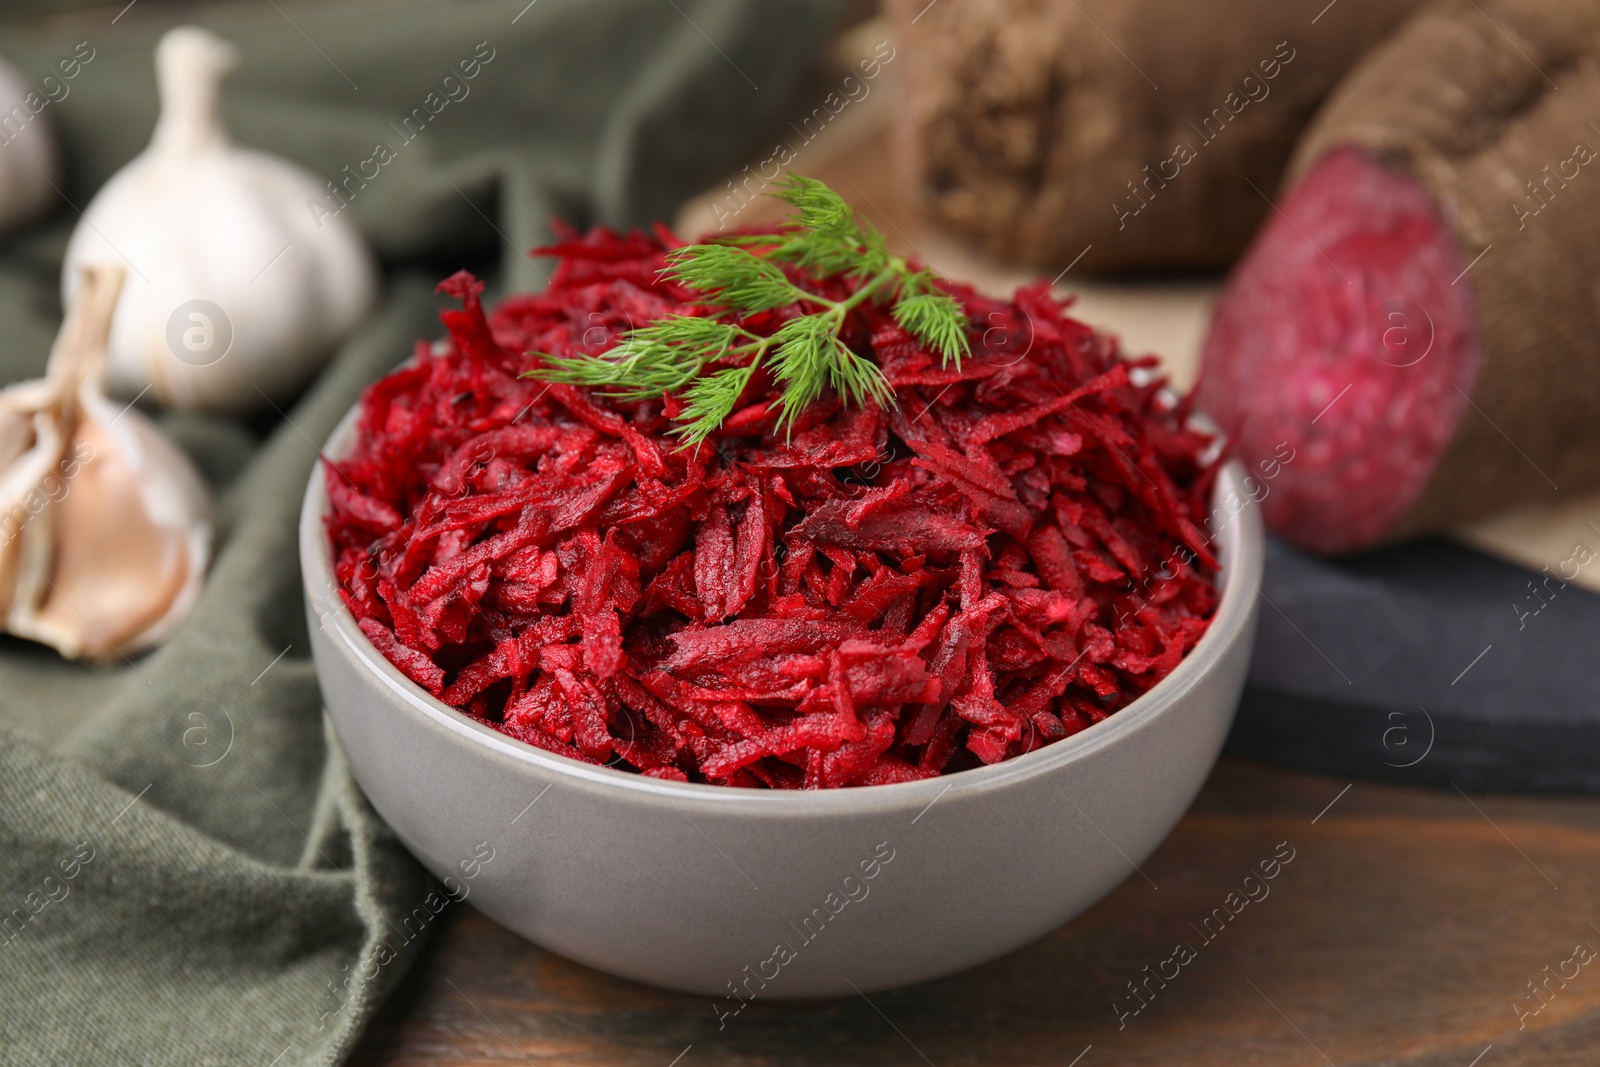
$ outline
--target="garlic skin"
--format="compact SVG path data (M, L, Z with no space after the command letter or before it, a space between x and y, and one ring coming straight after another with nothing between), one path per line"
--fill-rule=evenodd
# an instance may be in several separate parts
M43 214L56 194L51 184L58 174L58 154L50 121L43 111L44 99L11 63L0 57L0 118L6 121L0 127L0 233L7 232ZM28 105L30 97L38 104L38 111Z
M106 340L122 281L121 267L88 268L51 354L45 377L0 390L0 619L6 632L52 646L65 658L116 661L155 646L173 633L197 600L209 560L212 533L208 490L192 463L137 409L108 401L100 387Z
M149 147L110 179L90 203L68 244L63 271L63 306L72 306L81 269L89 263L126 266L127 282L111 328L106 385L112 393L133 397L146 389L163 404L182 409L238 413L287 397L325 363L335 346L366 317L377 295L377 276L371 255L352 224L336 216L315 220L306 203L324 198L322 184L308 172L278 157L233 145L220 115L221 78L237 63L234 47L203 28L179 27L164 34L155 53L162 110Z

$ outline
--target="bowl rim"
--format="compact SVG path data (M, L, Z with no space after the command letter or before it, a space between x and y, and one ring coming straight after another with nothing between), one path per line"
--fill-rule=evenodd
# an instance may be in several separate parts
M571 759L512 738L440 701L403 674L368 640L338 593L332 570L332 553L323 522L327 504L325 463L342 456L353 439L360 408L359 400L335 427L315 462L304 494L298 534L304 590L319 627L332 635L341 652L358 662L376 683L433 726L552 776L601 791L619 790L631 798L722 809L739 804L751 814L781 818L806 815L888 813L921 807L924 812L953 792L956 799L1004 788L1078 762L1148 726L1182 700L1237 641L1254 616L1265 558L1265 535L1255 496L1244 489L1248 478L1237 460L1228 460L1217 474L1210 515L1222 510L1227 517L1216 534L1220 543L1221 587L1218 605L1207 631L1171 673L1131 703L1076 734L999 763L909 782L815 790L762 790L669 780ZM1243 502L1236 511L1225 507L1229 495Z

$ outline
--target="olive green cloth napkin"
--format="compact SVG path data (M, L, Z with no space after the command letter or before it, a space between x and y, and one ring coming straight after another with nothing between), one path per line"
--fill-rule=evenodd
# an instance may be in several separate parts
M753 132L772 117L831 24L832 6L793 0L579 0L309 4L182 9L240 46L243 61L228 83L225 109L236 140L293 158L329 180L360 169L381 142L394 152L347 209L385 262L388 282L382 307L295 405L248 421L169 415L161 421L201 464L217 491L218 547L201 602L181 631L159 651L99 669L64 662L45 648L0 638L0 1064L327 1064L343 1058L446 900L367 805L325 728L306 635L295 536L300 500L321 442L364 385L409 355L412 339L438 333L432 282L463 265L494 268L503 290L537 287L541 266L521 253L544 238L548 215L625 227L668 216L682 198L734 166ZM8 381L38 375L59 322L58 281L64 238L93 191L147 142L156 108L151 49L176 5L115 6L0 24L0 50L53 97L43 113L60 133L66 164L60 208L49 222L0 243L0 373ZM82 42L94 51L69 80L55 66ZM420 106L432 117L410 141L400 122Z

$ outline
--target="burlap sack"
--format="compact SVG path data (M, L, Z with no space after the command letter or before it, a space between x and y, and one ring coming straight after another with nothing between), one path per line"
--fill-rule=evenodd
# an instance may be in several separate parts
M888 0L903 44L908 88L897 127L901 160L931 219L978 242L989 251L1056 274L1083 253L1078 272L1225 265L1241 251L1265 214L1299 132L1340 77L1376 42L1421 5L1421 0L1337 0L1329 5L1275 0L955 0Z

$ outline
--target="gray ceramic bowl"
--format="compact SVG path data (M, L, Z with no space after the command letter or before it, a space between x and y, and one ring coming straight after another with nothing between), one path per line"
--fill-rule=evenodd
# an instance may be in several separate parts
M454 893L521 935L576 961L642 982L711 995L719 1015L751 998L803 998L868 991L933 979L989 960L1046 934L1131 876L1185 812L1217 757L1241 694L1251 647L1264 546L1257 509L1249 507L1222 527L1223 589L1218 613L1200 643L1172 674L1135 703L1073 737L1016 759L930 781L818 792L770 792L667 782L572 761L512 740L456 712L409 681L368 642L336 594L323 524L325 497L320 465L305 496L299 541L315 661L327 709L357 781L403 842ZM326 447L332 457L345 454L355 423L347 417ZM1230 466L1219 481L1218 500L1239 488L1240 470Z

